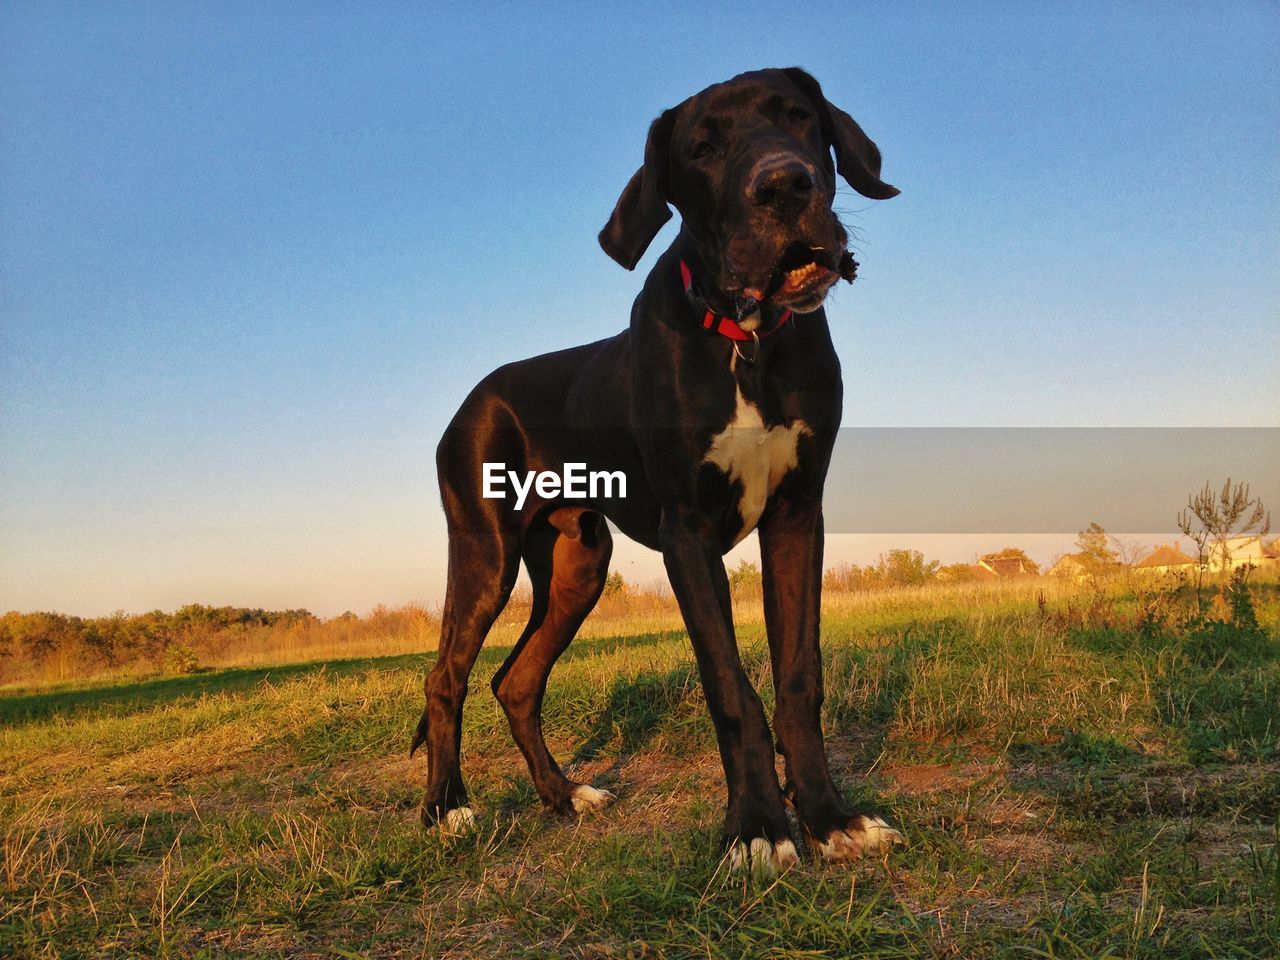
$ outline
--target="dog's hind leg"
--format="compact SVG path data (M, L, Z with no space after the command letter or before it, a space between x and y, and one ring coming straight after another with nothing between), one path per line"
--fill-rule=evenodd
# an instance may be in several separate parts
M442 821L446 829L455 830L468 826L473 818L459 765L463 702L467 691L467 681L486 635L507 602L520 566L516 531L499 528L490 531L451 529L449 543L449 579L443 612L438 658L424 681L426 704L411 746L411 753L424 742L428 745L428 782L422 810L423 822L429 825Z
M530 531L521 549L535 590L532 616L517 645L492 680L493 691L506 713L515 741L526 758L537 791L547 806L564 813L579 812L603 806L613 799L612 793L568 780L549 751L543 736L540 713L550 671L598 600L605 583L613 543L605 519L595 512L563 507L552 514L548 523Z

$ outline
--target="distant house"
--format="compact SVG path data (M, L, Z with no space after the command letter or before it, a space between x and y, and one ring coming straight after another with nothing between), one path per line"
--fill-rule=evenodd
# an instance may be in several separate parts
M1258 535L1228 538L1225 542L1207 545L1208 557L1208 569L1215 571L1249 565L1257 567L1277 566L1278 556L1276 548L1278 540L1265 545Z
M1110 561L1102 562L1081 552L1063 555L1047 572L1048 576L1082 581L1091 576L1109 576L1120 572L1124 568L1118 562Z
M979 558L976 566L1000 578L1011 578L1036 575L1038 571L1037 565L1021 554L997 553L985 555Z
M1051 577L1080 580L1088 576L1089 570L1083 560L1083 554L1079 553L1063 555L1049 570L1047 575Z
M990 570L975 564L957 563L941 567L937 572L936 576L939 581L949 583L961 583L992 580L998 579L997 575Z
M1197 564L1196 559L1187 555L1174 545L1170 544L1162 544L1135 565L1135 570L1153 573L1186 572L1192 570Z

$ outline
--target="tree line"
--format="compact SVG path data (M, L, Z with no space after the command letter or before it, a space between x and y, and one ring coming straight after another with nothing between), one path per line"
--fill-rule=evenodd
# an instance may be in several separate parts
M13 673L13 666L20 664L43 673L58 673L58 665L75 665L74 673L84 668L112 669L144 661L162 668L171 649L191 649L218 635L229 637L258 630L283 629L320 622L306 609L271 611L259 608L215 607L191 603L171 613L158 610L132 616L120 611L104 617L87 618L46 611L26 613L11 611L0 617L0 675Z

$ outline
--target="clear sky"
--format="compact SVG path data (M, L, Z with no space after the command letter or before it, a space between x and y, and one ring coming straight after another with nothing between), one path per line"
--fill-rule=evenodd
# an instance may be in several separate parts
M195 602L307 607L324 614L442 596L444 536L433 471L433 444L471 384L499 363L617 332L651 260L675 232L669 225L634 275L601 253L594 238L640 156L648 121L702 86L760 66L806 66L883 148L885 176L903 195L879 205L843 190L838 206L860 234L861 278L828 308L846 373L846 423L861 426L1277 426L1280 323L1280 7L1273 3L844 4L805 11L793 4L584 6L367 3L6 3L0 18L0 607L92 614ZM620 551L623 572L660 570L637 551Z

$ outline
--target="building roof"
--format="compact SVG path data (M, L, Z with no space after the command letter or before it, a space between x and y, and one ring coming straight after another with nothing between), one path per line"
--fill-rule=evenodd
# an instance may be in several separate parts
M1137 568L1189 565L1196 563L1195 559L1187 555L1175 546L1168 544L1163 544L1146 557L1136 564Z
M1000 576L1007 577L1021 576L1028 572L1024 559L1019 556L997 556L989 555L982 558L980 563Z
M1066 572L1071 572L1082 571L1086 569L1082 553L1072 553L1061 556L1053 565L1049 571L1049 575L1055 575Z

